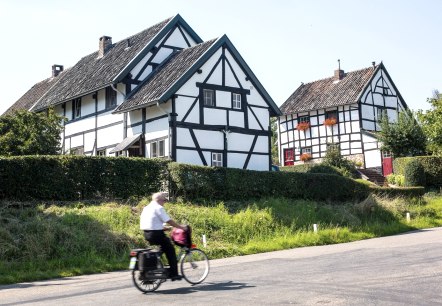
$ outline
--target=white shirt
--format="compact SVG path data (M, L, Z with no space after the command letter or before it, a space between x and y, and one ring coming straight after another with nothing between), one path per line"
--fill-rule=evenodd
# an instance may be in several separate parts
M144 207L140 217L140 230L163 230L163 223L165 223L171 219L165 210L163 206L161 206L157 201L152 201L148 205Z

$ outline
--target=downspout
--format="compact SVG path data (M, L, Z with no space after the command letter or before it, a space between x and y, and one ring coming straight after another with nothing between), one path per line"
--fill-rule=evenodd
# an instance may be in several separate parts
M168 129L168 151L169 159L171 159L172 145L170 140L171 138L170 132L170 128L171 114L169 113L160 106L160 102L158 101L157 100L156 105L162 112L168 116L168 120L169 124Z
M127 138L127 112L124 112L123 115L123 139ZM115 92L119 93L123 96L123 100L126 98L126 94L125 94L116 87L112 82L111 87ZM127 151L125 151L125 156L127 156Z

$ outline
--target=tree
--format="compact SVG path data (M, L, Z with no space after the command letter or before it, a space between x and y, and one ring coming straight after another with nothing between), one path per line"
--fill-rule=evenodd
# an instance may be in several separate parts
M27 111L18 111L10 115L0 117L0 156L35 155L52 155L59 154L60 150L60 135L63 128L61 124L63 119L62 117L56 114L52 109L45 113L35 113Z
M399 113L398 116L397 121L391 123L386 113L382 117L379 123L381 128L379 135L379 139L382 143L381 150L390 152L396 157L413 156L425 154L426 141L426 137L421 127L416 120L411 110L406 110Z
M271 118L270 121L271 133L272 131L271 140L271 150L272 160L272 164L277 165L279 164L278 147L278 137L277 128L278 122L277 118Z
M428 140L426 149L430 153L434 155L442 156L442 96L439 92L435 91L433 97L428 99L427 102L431 104L431 109L425 112L419 110L417 114L419 122L421 123L424 132Z

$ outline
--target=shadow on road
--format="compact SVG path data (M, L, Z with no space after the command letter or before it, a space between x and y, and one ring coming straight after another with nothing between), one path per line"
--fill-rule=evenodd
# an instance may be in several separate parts
M205 291L218 291L233 290L237 290L254 287L256 286L247 285L246 283L242 283L238 282L229 281L227 282L213 283L209 283L187 287L178 288L167 290L162 290L160 289L154 293L157 294L189 294L194 292Z

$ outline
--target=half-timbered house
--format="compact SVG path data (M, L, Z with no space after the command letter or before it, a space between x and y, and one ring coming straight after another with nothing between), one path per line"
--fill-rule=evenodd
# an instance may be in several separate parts
M329 145L339 146L342 155L354 161L363 168L372 168L378 171L382 169L385 175L391 172L391 156L386 152L381 152L379 143L375 135L380 129L378 120L382 114L386 113L391 121L395 121L399 112L407 108L407 106L383 64L376 65L373 63L372 67L346 73L339 68L331 77L300 85L295 91L280 107L283 114L278 118L279 156L282 165L288 166L300 163L307 160L314 162L320 161L325 155Z
M62 153L110 156L116 155L169 158L175 161L200 165L229 167L258 170L269 170L271 165L270 117L280 115L279 109L226 35L204 42L181 17L177 15L116 43L108 36L100 37L98 51L83 57L75 66L65 70L59 65L54 66L56 76L44 81L43 84L51 83L32 101L28 100L29 91L11 109L26 108L38 112L52 108L69 120L65 123L62 139Z

